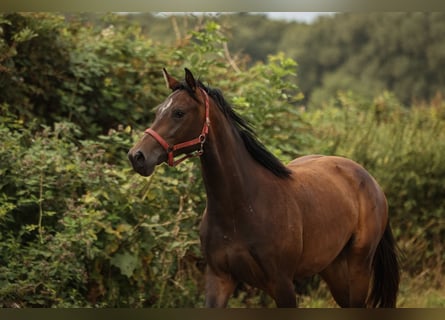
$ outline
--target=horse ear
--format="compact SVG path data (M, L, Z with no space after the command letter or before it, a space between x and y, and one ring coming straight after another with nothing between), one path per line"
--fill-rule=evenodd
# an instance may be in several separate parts
M191 72L189 69L185 68L185 78L186 82L190 88L194 91L196 90L197 85L192 73Z
M169 88L173 91L178 87L180 83L174 78L170 76L165 68L163 68L163 73L164 79L168 88Z

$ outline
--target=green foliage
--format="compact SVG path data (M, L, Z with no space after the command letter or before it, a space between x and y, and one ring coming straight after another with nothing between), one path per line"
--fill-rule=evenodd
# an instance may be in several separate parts
M1 257L1 306L17 305L22 306L116 306L193 306L199 294L196 287L183 286L195 278L198 271L192 268L198 254L196 229L197 219L202 210L203 196L195 183L196 165L192 162L169 174L161 173L147 180L132 173L121 149L126 149L134 140L128 130L112 131L108 136L99 136L97 141L77 139L79 129L70 123L56 123L53 128L45 127L32 135L14 121L16 128L10 129L2 123L2 151L1 220ZM188 265L182 259L188 259Z
M65 23L63 17L51 14L39 14L31 13L4 15L0 26L2 31L0 51L2 70L0 81L0 88L5 94L0 98L0 102L14 106L14 112L26 121L37 117L39 122L48 124L65 119L75 122L84 129L83 134L91 137L99 133L105 133L108 129L122 123L134 124L148 118L146 107L156 105L158 96L166 91L162 83L155 85L164 64L157 48L152 42L141 35L140 29L135 26L114 27L113 22L119 18L112 16L103 17L107 27L102 29L82 24L74 19L69 25Z
M245 85L232 90L237 94L232 97L233 104L240 107L240 113L252 123L256 125L259 138L276 155L284 161L289 161L295 157L307 143L309 138L308 128L301 118L299 109L295 105L303 97L296 84L296 75L295 70L297 66L295 61L287 57L282 53L277 54L269 56L267 63L259 63L251 67L249 71L241 75L237 75Z
M445 79L440 71L445 68L442 48L445 42L444 32L438 32L445 27L444 13L417 13L341 13L329 18L321 19L306 29L290 26L295 31L287 33L286 42L282 41L279 48L298 61L301 66L300 72L302 79L301 87L310 106L317 107L341 90L351 90L371 98L384 90L392 91L403 104L409 105L417 101L430 101L438 94L444 94L443 85ZM302 47L297 51L286 51L289 46ZM299 30L303 30L303 37L301 37Z
M258 61L267 61L267 56L280 51L299 62L300 87L305 96L306 105L316 108L340 91L353 90L370 99L385 90L392 91L403 104L409 105L419 101L430 101L438 94L444 95L445 78L440 70L445 69L444 51L445 41L445 16L443 12L426 13L418 12L386 13L340 13L320 18L311 24L281 21L271 21L263 15L242 13L220 16L215 19L227 33L229 47L233 52L247 54L250 58L249 65L253 65ZM151 27L155 29L158 21L152 21Z
M317 108L340 90L352 90L366 96L370 99L385 90L392 91L403 104L409 105L418 101L430 101L438 94L444 95L444 78L441 72L436 71L445 69L444 50L445 40L443 30L445 26L444 13L401 12L403 13L340 13L320 18L311 24L269 20L265 15L244 13L224 14L206 18L190 15L172 16L168 18L149 13L129 15L115 21L115 25L140 27L141 32L157 43L181 43L190 30L203 30L206 21L215 21L219 26L220 30L228 40L228 46L234 54L252 67L259 61L266 62L268 56L281 51L299 63L298 71L301 79L299 86L305 97L304 101L306 105ZM108 26L98 14L91 14L84 20L93 21L104 28ZM189 54L196 56L191 51L182 55L187 58Z

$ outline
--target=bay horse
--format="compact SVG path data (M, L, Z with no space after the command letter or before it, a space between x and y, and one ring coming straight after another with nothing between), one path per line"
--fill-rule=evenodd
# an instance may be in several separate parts
M205 307L226 307L228 300L239 283L246 283L263 290L272 297L278 307L297 307L294 280L318 274L327 284L336 302L342 307L395 307L399 283L399 269L396 244L389 223L386 197L376 181L363 167L349 159L335 156L308 155L293 160L286 167L259 142L249 124L237 114L227 102L219 89L212 88L195 79L192 73L186 68L184 81L178 81L163 70L164 78L172 93L158 106L153 124L130 150L128 156L135 171L144 176L152 175L155 166L165 162L173 166L192 156L199 156L207 198L206 208L200 226L201 248L206 261L205 284Z

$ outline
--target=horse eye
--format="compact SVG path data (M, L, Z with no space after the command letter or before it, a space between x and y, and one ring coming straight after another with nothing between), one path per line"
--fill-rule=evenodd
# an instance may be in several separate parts
M174 110L173 113L173 117L178 118L178 119L184 117L185 114L186 113L181 110Z

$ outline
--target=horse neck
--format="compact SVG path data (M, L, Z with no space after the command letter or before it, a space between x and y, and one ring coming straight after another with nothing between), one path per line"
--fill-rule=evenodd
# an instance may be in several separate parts
M215 204L216 208L228 207L238 208L241 206L249 206L249 201L257 192L258 186L265 182L264 173L265 169L254 160L246 148L241 137L235 128L230 124L228 119L218 110L218 114L213 112L211 120L211 125L207 142L201 160L203 178L207 194L207 204L211 206Z

